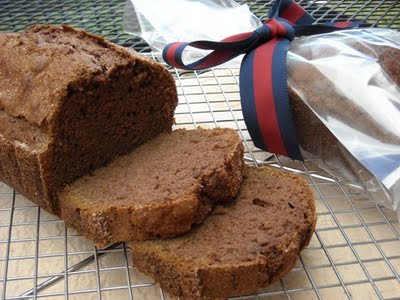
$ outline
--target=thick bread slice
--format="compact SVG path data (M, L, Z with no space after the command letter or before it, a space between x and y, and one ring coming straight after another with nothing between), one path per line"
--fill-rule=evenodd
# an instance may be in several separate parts
M316 214L313 195L306 182L300 177L281 171L265 168L246 167L244 179L238 199L230 206L216 208L203 224L195 228L189 233L183 236L171 239L157 240L131 243L133 263L137 268L153 277L169 293L182 299L218 299L238 295L254 293L282 277L291 270L301 249L308 245L316 223Z
M178 130L161 135L127 155L119 158L106 167L97 170L66 187L60 196L60 212L67 225L74 228L100 246L119 241L142 240L159 236L169 237L189 231L193 223L200 223L208 215L216 201L226 202L235 197L239 190L243 174L243 146L237 133L231 129L216 129L208 130L199 128L195 130Z

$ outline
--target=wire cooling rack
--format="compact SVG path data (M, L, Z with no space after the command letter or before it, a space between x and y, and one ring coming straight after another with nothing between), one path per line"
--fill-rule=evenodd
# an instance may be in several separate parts
M339 181L317 167L311 159L304 163L296 162L261 151L254 147L243 120L239 97L237 69L216 69L205 72L180 72L173 70L179 95L179 104L176 111L176 128L213 127L217 126L235 128L241 135L245 148L245 157L248 162L260 165L267 164L300 174L306 178L315 195L318 214L317 228L309 246L301 253L294 269L283 279L257 294L236 299L400 299L400 227L395 213L370 201L363 189L352 187ZM96 249L92 243L66 227L62 221L42 210L9 187L0 182L0 299L164 299L171 299L150 278L140 273L133 268L129 249L123 244L117 244L104 249ZM122 28L122 16L124 1L109 0L93 1L76 0L54 1L0 1L0 31L20 31L28 25L36 23L68 24L102 35L118 44L131 47L154 58L159 59L142 40L124 34ZM297 1L319 20L347 20L355 17L366 22L372 26L400 28L400 5L398 1ZM264 18L272 1L252 1L247 4L260 18Z

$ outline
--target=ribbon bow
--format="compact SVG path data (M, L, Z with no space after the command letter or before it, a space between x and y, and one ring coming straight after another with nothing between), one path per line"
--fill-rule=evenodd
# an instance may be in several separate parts
M269 12L269 20L264 22L262 26L254 31L239 34L228 37L219 42L208 41L180 42L169 44L163 49L163 58L170 65L177 68L188 70L199 70L213 67L230 60L241 54L246 54L241 64L240 73L240 92L243 115L245 122L255 146L266 151L287 156L293 159L303 160L297 140L294 123L292 117L287 88L286 73L286 58L290 43L296 36L308 35L331 32L336 30L353 28L360 25L361 21L345 22L329 22L322 24L313 24L316 20L299 5L292 0L277 0ZM184 49L189 46L205 50L213 50L210 54L190 64L183 64L182 55Z

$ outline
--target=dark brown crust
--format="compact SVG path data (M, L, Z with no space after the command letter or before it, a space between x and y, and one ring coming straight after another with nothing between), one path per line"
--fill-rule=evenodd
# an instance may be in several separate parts
M169 72L159 64L122 47L114 45L103 38L66 26L37 25L28 28L25 33L1 35L0 62L1 66L0 81L12 79L19 84L0 87L7 93L15 95L15 99L0 101L0 179L43 208L52 213L58 214L58 192L67 184L110 161L116 156L124 154L160 133L170 131L172 127L174 110L177 104L175 81ZM26 72L22 78L17 78L15 67L23 59ZM59 83L54 89L40 83L50 77ZM10 59L8 46L21 57ZM19 103L18 109L9 104L14 101ZM58 63L69 60L71 65ZM20 128L19 133L14 128ZM42 103L37 99L44 99Z
M292 174L266 168L258 169L247 167L243 184L236 204L216 211L200 226L184 236L172 239L131 243L133 263L139 270L153 277L165 291L178 298L187 300L210 299L223 299L230 296L236 296L254 293L281 278L293 268L299 253L309 243L316 224L316 215L314 197L305 180ZM257 205L250 209L240 203L251 201ZM241 221L230 223L231 218L243 217ZM230 212L240 205L236 212ZM262 214L253 217L258 211ZM261 185L266 190L260 189Z
M217 128L212 130L199 129L190 131L181 129L168 134L163 134L124 157L119 158L125 162L120 165L117 160L98 172L102 175L95 173L88 180L96 181L98 185L104 178L104 185L109 185L109 191L102 193L107 200L107 205L99 204L98 208L89 204L95 201L91 195L83 195L82 190L87 190L86 178L79 180L64 190L60 197L60 204L61 218L71 227L94 242L97 246L102 247L113 242L150 239L157 237L170 237L189 231L192 225L201 223L209 213L217 201L229 201L237 195L242 180L243 164L243 146L239 136L234 130ZM123 172L121 165L125 166L130 165L135 169L139 168L134 162L139 160L143 162L154 163L154 167L163 165L164 161L159 161L160 157L164 158L169 172L171 165L187 168L186 178L193 176L192 183L183 191L179 191L179 197L166 200L161 196L150 204L146 203L141 199L130 196L130 200L121 204L113 190L121 188L112 177L111 169L119 173ZM161 167L157 170L152 166L148 174L139 174L140 182L132 175L132 179L124 178L124 184L128 186L142 186L149 183L155 174L161 177L172 176ZM175 185L167 186L161 179L154 182L158 189L176 189ZM183 164L178 159L184 157L186 151L199 152L192 154L188 157L189 163ZM204 151L209 147L219 147L218 151L208 152L213 156L203 155L200 151ZM156 193L152 186L146 186L150 197ZM188 147L192 138L196 138L196 143ZM177 155L170 164L171 158L165 158L171 155ZM216 159L214 157L216 152L221 156ZM200 169L199 160L204 161ZM132 189L130 195L134 194L136 190Z

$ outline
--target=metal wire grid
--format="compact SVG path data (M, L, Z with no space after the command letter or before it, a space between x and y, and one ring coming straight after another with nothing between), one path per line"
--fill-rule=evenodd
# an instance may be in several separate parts
M374 27L400 28L400 3L396 0L387 0L383 1L379 0L300 0L295 2L297 2L309 12L318 22L333 21L346 21L354 19L360 20ZM268 10L274 1L254 1L242 1L247 2L253 12L262 19L266 19Z
M125 34L122 27L122 18L126 0L94 0L90 1L80 0L66 0L62 1L52 0L0 0L0 32L7 31L20 31L32 24L40 23L61 24L69 24L74 27L84 29L103 36L111 41L120 45L132 47L141 52L151 52L150 48L142 39ZM400 5L399 0L300 0L297 2L306 9L320 22L329 21L344 21L356 18L376 27L387 27L400 29ZM266 19L268 10L272 6L273 0L255 0L251 1L239 0L238 3L247 3L252 11L262 19Z
M28 25L45 23L52 24L68 24L74 27L84 29L90 32L101 35L113 42L123 46L127 46L135 48L138 52L150 52L150 48L142 39L125 34L122 27L123 22L122 18L125 5L125 0L93 0L89 1L81 0L67 0L63 1L53 0L17 0L13 1L7 0L0 0L0 32L5 32L10 31L15 32L24 30Z
M267 164L304 175L315 193L319 218L316 232L308 248L302 252L294 269L282 280L257 295L237 298L246 299L400 299L399 275L400 271L400 233L399 224L394 213L371 202L362 189L350 187L339 182L327 173L317 168L311 159L303 163L295 162L263 152L255 148L246 129L241 112L238 88L238 69L218 69L203 73L186 73L173 70L179 94L179 103L176 113L176 127L235 127L242 137L246 151L246 160L257 165ZM10 188L0 183L0 299L170 299L154 283L151 279L137 272L132 266L129 250L124 244L114 245L106 249L97 249L88 241L71 230L65 228L63 222L37 207ZM26 2L20 1L4 6L1 1L0 30L19 30L29 23L43 22L64 23L71 17L73 25L100 33L114 34L114 40L123 44L138 41L120 34L120 14L123 2L99 2L95 5L76 2L59 4L51 2L31 2L32 10L39 19L28 19L22 14L13 16L10 9L17 8L14 12L19 12ZM343 11L343 5L349 8L374 6L375 12L368 11L365 17L370 23L373 19L379 26L398 26L398 1L299 1L305 7L319 4L320 10L314 10L314 16L322 19L337 10ZM262 16L264 7L272 1L256 1L249 4L251 9ZM375 17L379 7L387 9L386 3L391 8L385 21ZM7 22L3 22L5 6L8 10ZM132 44L142 51L147 51L139 44ZM52 15L45 13L39 9L51 11ZM111 18L103 12L109 9Z

